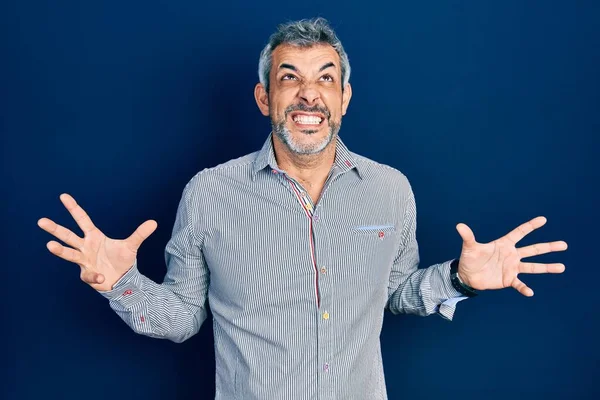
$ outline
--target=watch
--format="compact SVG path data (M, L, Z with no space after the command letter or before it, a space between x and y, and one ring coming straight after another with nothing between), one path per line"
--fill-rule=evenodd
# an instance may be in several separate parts
M458 274L459 259L456 259L451 262L450 269L450 277L452 285L456 290L465 296L469 297L473 297L477 295L477 291L466 284L462 282Z

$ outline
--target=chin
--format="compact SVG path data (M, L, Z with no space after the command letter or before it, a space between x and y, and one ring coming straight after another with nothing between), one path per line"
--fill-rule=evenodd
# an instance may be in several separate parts
M299 130L294 127L292 133L287 126L282 130L275 132L292 153L303 155L318 154L325 150L332 141L333 137L333 133L331 129L329 129L325 132L320 132L322 129L303 129Z

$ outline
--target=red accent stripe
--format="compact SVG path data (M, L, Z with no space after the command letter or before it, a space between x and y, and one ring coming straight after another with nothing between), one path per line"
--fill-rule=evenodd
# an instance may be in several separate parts
M312 231L312 220L310 220L309 223L311 254L312 261L315 274L315 294L317 302L317 307L320 308L320 297L318 289L318 272L316 264L315 256L314 239Z

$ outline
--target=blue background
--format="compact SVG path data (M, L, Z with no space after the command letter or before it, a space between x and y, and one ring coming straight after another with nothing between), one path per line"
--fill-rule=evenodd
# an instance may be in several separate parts
M75 230L76 226L57 198L62 191L72 194L109 237L126 238L144 219L157 219L160 228L143 244L139 256L141 272L161 283L165 270L163 252L170 235L183 186L198 170L259 149L270 129L269 121L259 113L253 98L259 52L278 22L320 15L330 19L350 56L354 96L340 134L351 150L404 171L414 187L418 208L418 233L423 267L458 256L462 244L454 225L465 221L480 241L492 241L533 216L546 215L549 224L525 239L523 244L563 239L571 246L566 253L539 257L539 261L564 262L568 270L562 275L520 276L537 293L528 299L511 289L489 292L460 304L453 323L438 317L387 316L381 338L390 399L487 399L522 398L535 399L600 398L597 238L598 210L600 103L600 1L509 1L371 2L351 5L346 1L261 2L137 1L4 1L0 7L0 119L2 135L2 237L3 271L2 330L2 399L78 398L210 399L214 394L214 354L210 319L196 336L181 345L136 335L110 310L107 301L79 280L79 268L51 255L44 245L51 237L35 225L43 215Z

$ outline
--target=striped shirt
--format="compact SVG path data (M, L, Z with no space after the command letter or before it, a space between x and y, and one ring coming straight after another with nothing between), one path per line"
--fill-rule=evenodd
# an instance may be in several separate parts
M138 334L181 342L196 334L207 315L208 303L212 312L216 358L216 399L300 400L305 399L387 399L379 338L386 307L393 313L438 314L451 320L461 295L452 286L450 280L450 261L420 269L416 232L416 211L413 193L406 177L399 171L350 152L338 137L334 163L318 202L313 204L303 187L277 166L270 135L261 150L198 173L186 184L178 209L172 235L165 249L167 272L162 284L155 283L137 270L137 262L109 291L101 292L108 299L113 310Z

